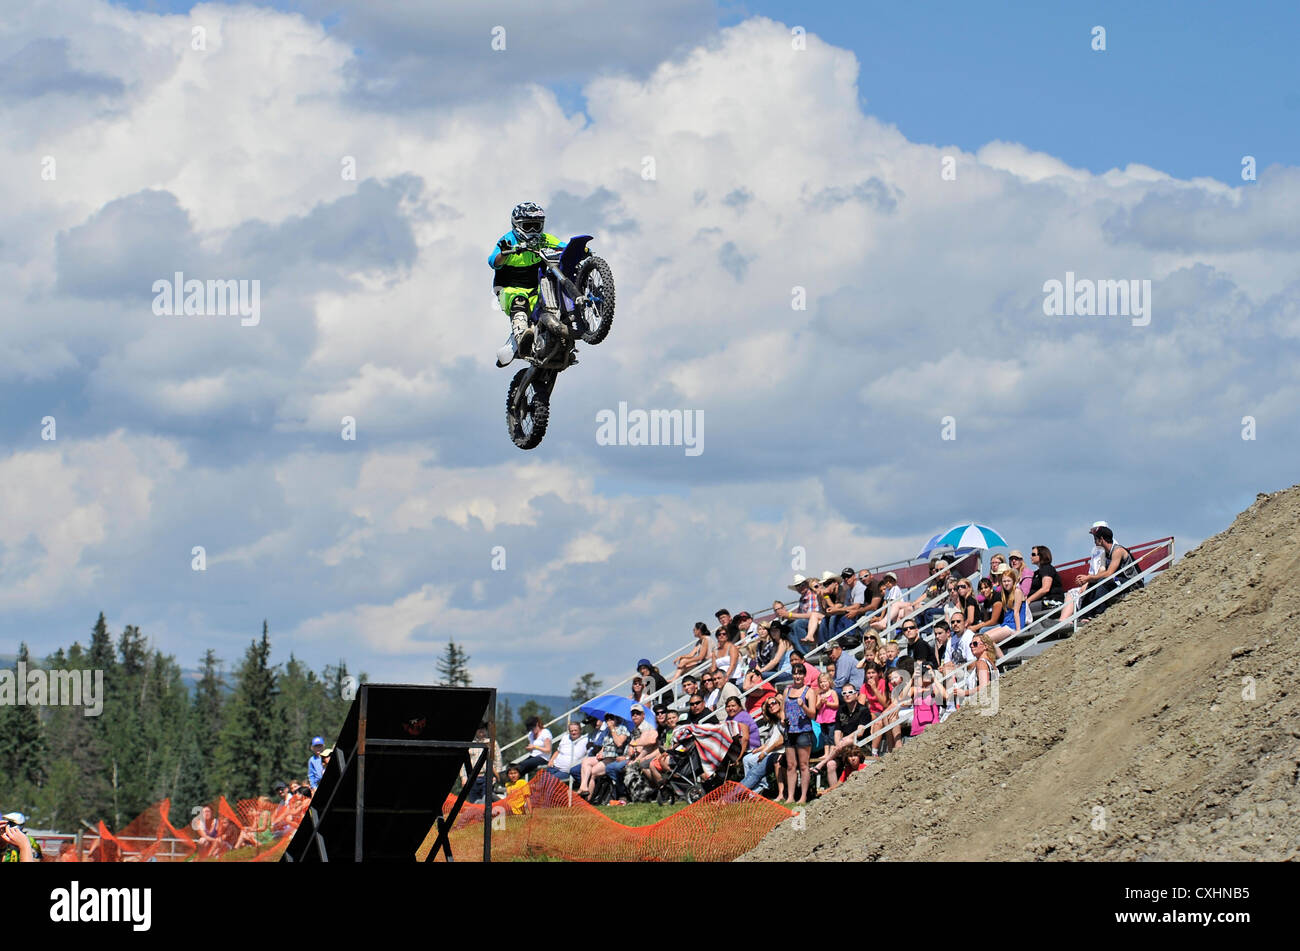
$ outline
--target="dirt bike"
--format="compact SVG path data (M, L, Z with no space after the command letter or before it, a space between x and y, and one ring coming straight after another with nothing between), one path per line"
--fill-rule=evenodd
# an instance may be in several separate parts
M615 307L615 287L612 272L607 262L589 251L586 246L593 236L579 235L570 239L564 249L530 248L544 260L540 263L537 304L529 318L536 326L531 350L517 356L530 364L515 375L509 387L506 403L507 428L514 444L524 450L535 448L545 435L549 413L549 401L558 374L578 362L575 344L578 339L596 346L609 334Z

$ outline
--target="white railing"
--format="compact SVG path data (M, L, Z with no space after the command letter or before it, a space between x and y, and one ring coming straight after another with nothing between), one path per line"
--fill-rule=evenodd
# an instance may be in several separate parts
M1095 608L1126 591L1174 560L1172 545L1170 553L1137 574L1134 578L1122 583L1082 610L1074 613L1072 617L1043 628L1039 633L1006 653L995 665L999 666L1018 656L1050 635L1069 626L1076 631L1080 613L1091 614ZM870 727L886 719L891 719L902 708L891 702L890 707L867 725L869 732ZM974 666L978 659L972 659L943 677L943 681L953 680ZM865 737L861 742L869 744L895 728L896 724L892 723ZM1107 578L1095 582L1089 588L1085 588L1081 595L1096 589L1111 579ZM1041 620L1045 620L1063 609L1063 604L1046 613ZM933 729L938 723L926 728Z

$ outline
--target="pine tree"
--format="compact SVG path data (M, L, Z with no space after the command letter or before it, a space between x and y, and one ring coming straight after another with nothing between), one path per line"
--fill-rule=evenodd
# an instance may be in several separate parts
M446 651L436 666L440 684L455 687L467 687L473 683L468 668L469 656L460 645L450 639Z
M0 704L0 802L30 803L47 778L48 761L48 749L38 706ZM16 659L30 669L38 666L31 659L27 645L22 643ZM16 690L25 690L25 684L15 683Z
M277 723L280 711L276 703L276 670L269 664L270 646L268 627L264 620L261 640L251 642L236 676L236 687L223 712L224 722L216 753L215 777L220 790L230 799L249 798L268 793L278 764L276 741L283 729Z
M580 704L599 695L604 683L595 677L594 672L583 673L570 693L570 700L576 704Z

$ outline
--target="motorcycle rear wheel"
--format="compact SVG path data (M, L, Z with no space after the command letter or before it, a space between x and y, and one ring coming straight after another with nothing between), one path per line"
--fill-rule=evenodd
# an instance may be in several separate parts
M546 431L549 414L549 393L542 390L538 384L538 376L532 367L526 367L517 372L509 387L506 404L507 428L513 443L520 449L531 450L541 443ZM521 384L524 385L522 412L516 410L516 402ZM525 386L522 379L531 372L535 375Z

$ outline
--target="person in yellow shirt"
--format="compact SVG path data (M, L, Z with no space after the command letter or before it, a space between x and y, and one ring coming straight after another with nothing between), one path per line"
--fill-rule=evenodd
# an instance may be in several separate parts
M531 790L528 782L523 777L520 768L515 764L511 764L507 770L506 798L503 805L499 803L493 806L492 815L505 815L507 807L511 815L527 815L531 812L530 802Z

